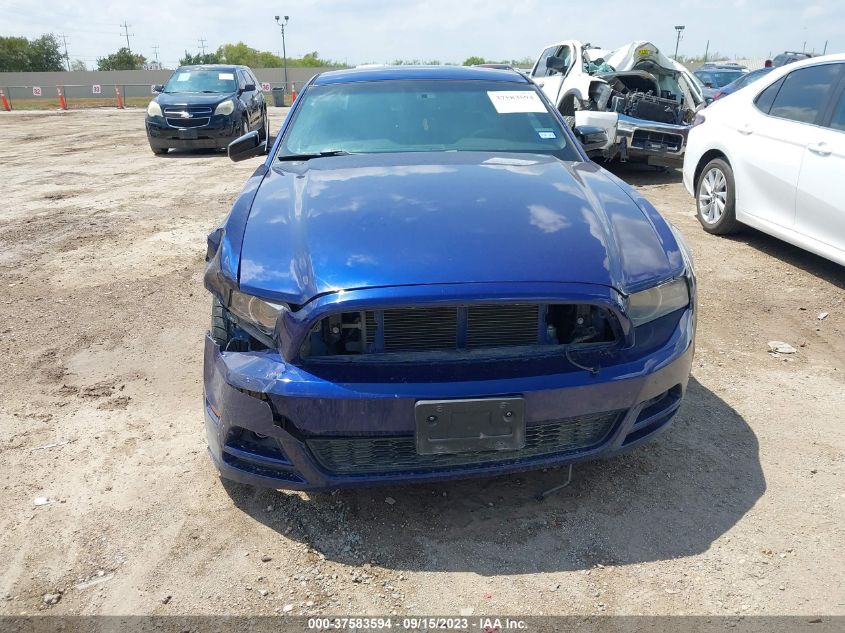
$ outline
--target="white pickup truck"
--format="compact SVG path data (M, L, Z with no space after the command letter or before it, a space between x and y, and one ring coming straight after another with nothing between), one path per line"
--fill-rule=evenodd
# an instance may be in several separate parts
M600 49L573 39L545 47L529 75L573 126L593 126L606 130L607 142L589 145L588 152L591 157L607 160L637 160L660 166L677 166L682 163L687 134L697 111L705 102L700 85L685 67L662 54L653 43L638 41L613 50Z

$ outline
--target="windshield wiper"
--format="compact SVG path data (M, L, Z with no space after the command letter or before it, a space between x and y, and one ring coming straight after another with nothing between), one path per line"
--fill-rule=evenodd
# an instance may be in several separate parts
M285 155L279 156L278 161L304 161L316 158L338 156L344 156L354 154L343 150L325 150L317 153L312 153Z

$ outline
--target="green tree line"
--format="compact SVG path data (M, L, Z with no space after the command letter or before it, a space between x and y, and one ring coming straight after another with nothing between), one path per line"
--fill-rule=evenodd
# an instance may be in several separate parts
M180 65L188 65L222 63L244 65L256 68L278 68L284 65L283 58L271 52L257 50L241 42L225 44L219 47L216 52L191 54L186 51L184 56L180 61ZM301 57L287 57L287 67L306 67L340 66L344 64L321 58L316 50Z
M24 37L0 37L0 72L24 72L29 71L40 72L65 70L64 58L60 51L58 39L53 34L45 34L38 38L30 40Z
M470 66L482 64L504 64L509 65L515 68L529 68L533 67L535 60L529 57L525 57L520 59L498 60L485 59L484 57L478 56L469 56L463 63L464 66Z

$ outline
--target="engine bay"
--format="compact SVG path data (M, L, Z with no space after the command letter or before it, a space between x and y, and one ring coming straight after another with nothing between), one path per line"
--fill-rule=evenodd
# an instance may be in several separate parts
M686 78L679 72L665 68L649 60L645 60L636 64L634 69L626 71L617 71L600 58L589 63L587 69L589 74L599 80L593 83L590 89L590 109L609 112L614 112L635 118L676 125L692 123L695 111L695 102L686 83Z

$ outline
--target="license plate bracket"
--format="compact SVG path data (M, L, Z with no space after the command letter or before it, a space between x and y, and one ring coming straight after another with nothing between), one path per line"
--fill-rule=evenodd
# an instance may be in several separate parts
M516 450L525 447L525 431L524 400L518 397L436 401L426 400L417 402L415 406L416 436L416 452L423 455L449 454L493 450Z

